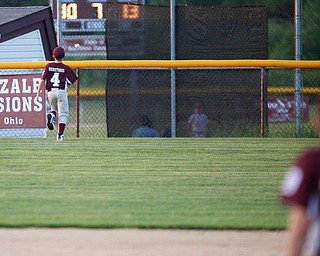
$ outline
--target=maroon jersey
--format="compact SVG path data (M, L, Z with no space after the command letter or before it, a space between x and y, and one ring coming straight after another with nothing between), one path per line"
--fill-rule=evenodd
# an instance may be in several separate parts
M307 209L308 214L311 221L307 243L306 243L309 250L317 253L320 253L320 149L316 150L311 150L306 152L298 158L295 164L288 172L284 180L282 187L282 200L286 203L300 205ZM314 254L319 256L320 254Z
M46 86L46 90L50 91L53 88L66 89L68 84L73 84L78 78L70 67L62 63L57 63L53 62L46 65L45 69L42 74L41 79L46 81L45 82Z
M316 196L318 199L318 203L319 205L320 191L320 149L305 152L302 156L300 156L293 167L289 171L284 181L282 189L282 197L285 202L297 204L301 205L307 208L313 201Z

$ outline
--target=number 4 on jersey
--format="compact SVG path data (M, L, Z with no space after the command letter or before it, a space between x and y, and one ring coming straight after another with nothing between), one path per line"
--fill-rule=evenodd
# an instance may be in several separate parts
M59 87L60 81L59 77L59 73L57 72L55 72L51 79L50 80L50 81L53 85L55 87Z

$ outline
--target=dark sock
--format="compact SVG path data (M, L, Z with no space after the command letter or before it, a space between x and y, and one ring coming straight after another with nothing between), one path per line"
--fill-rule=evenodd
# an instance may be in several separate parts
M59 123L58 134L59 136L63 134L64 134L64 129L65 131L66 124L62 123Z

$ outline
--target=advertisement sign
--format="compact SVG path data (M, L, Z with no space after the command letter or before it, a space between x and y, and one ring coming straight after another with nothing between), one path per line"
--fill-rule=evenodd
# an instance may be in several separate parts
M271 122L279 122L277 123L283 122L281 123L288 122L294 122L295 120L295 100L293 96L291 97L269 97L268 100L268 121ZM304 121L309 121L309 101L308 97L303 97L301 104L302 112L302 117Z
M40 74L20 74L18 75L0 75L0 129L9 129L42 128L46 128L45 113L45 99L44 92L37 100L36 95L40 79Z

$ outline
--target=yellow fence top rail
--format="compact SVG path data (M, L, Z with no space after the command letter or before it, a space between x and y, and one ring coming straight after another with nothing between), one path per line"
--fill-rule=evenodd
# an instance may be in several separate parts
M154 88L150 90L141 90L133 92L124 89L112 90L111 95L126 95L135 93L144 94L150 94L154 95L156 94L161 95L166 94L170 94L170 90L163 90L163 88ZM87 97L106 97L106 88L91 88L87 89L80 90L80 96ZM274 87L272 86L267 88L267 92L270 94L294 94L295 90L294 86L290 87ZM200 88L192 90L188 89L178 89L178 92L185 93L217 93L222 92L214 88L205 88L199 89ZM302 88L303 94L320 94L320 88L316 87L311 87L307 88ZM76 96L77 94L76 90L73 86L68 89L68 96ZM235 89L231 92L241 92ZM242 91L242 92L246 92L246 90Z
M209 68L213 67L222 68L238 67L267 68L296 68L311 69L320 68L320 60L306 61L284 60L255 60L249 59L251 60L92 60L70 61L64 61L64 63L74 68ZM48 61L41 61L39 62L0 62L0 69L33 69L44 68Z

